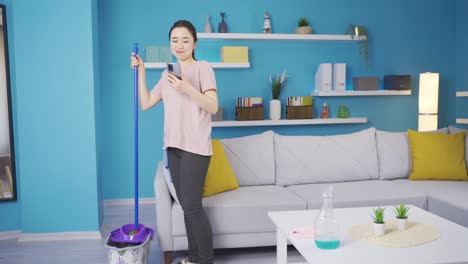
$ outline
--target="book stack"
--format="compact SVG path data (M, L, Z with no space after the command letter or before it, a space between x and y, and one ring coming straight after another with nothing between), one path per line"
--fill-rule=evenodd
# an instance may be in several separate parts
M286 119L312 119L314 115L313 108L313 100L312 96L301 96L297 97L289 97L287 98L286 107Z
M236 99L236 120L262 120L264 119L264 115L263 98L259 97L240 97Z

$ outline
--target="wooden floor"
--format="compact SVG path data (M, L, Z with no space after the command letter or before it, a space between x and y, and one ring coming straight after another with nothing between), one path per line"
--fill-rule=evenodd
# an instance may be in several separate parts
M63 241L33 242L19 242L15 239L4 240L0 240L0 264L66 264L70 263L91 264L104 264L108 263L107 256L107 251L104 240L85 240ZM231 249L215 250L215 263L226 264L265 264L276 263L275 259L276 255L275 251L276 247L263 247L261 248ZM106 205L104 208L104 219L103 234L106 234L124 224L133 223L133 205ZM155 229L157 235L157 231L155 228L155 208L154 204L140 204L139 211L140 213L139 222ZM163 264L163 254L160 253L157 237L151 243L149 264ZM305 261L294 249L290 248L290 261ZM174 253L174 258L179 259L185 256L186 252L181 251Z

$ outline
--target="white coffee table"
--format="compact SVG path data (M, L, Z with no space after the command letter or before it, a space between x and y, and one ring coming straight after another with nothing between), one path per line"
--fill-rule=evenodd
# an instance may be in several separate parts
M349 235L349 231L352 226L371 222L370 214L373 207L367 207L334 209L334 215L340 226L341 242L339 248L332 250L322 250L317 248L313 238L299 238L291 234L293 229L303 227L313 227L316 216L320 210L268 212L269 216L277 228L277 264L287 264L287 245L289 240L307 261L307 263L330 264L356 263L363 264L405 263L418 264L445 263L468 263L468 229L431 213L410 205L410 220L430 225L438 229L442 235L436 240L416 247L395 248L376 246L352 239ZM394 219L393 206L385 206L385 216L387 221Z

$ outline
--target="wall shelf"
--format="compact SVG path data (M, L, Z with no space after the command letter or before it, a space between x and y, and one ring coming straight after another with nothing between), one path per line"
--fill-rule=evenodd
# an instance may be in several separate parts
M457 118L456 121L457 124L468 124L468 118Z
M383 96L402 95L411 95L411 90L399 91L401 90L386 90L364 91L354 91L348 90L350 91L312 91L310 95L319 97L321 96L325 97L336 96Z
M197 39L212 39L235 40L291 40L314 41L361 41L366 40L366 36L361 36L353 39L350 35L331 35L309 34L277 34L255 33L197 33Z
M235 68L250 68L250 63L228 63L214 62L210 62L210 65L214 68L222 68L226 69ZM145 63L145 68L148 69L164 69L167 67L167 63L163 62L159 62L155 63Z
M270 120L262 120L240 121L231 120L227 121L216 121L212 122L212 127L234 127L257 126L272 126L295 125L315 125L338 124L367 123L367 118L328 118L326 119L319 118L315 119L292 119Z
M468 91L459 91L457 92L456 93L456 97L468 97Z

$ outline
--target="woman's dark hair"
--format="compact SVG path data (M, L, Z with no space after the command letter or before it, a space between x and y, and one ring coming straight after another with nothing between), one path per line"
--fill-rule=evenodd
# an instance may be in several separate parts
M180 21L176 21L171 28L168 35L169 37L169 41L171 41L171 34L174 28L185 28L189 31L193 38L195 44L197 41L197 39L196 30L192 23L186 20L178 20ZM193 51L192 54L193 59L195 59L195 51Z

